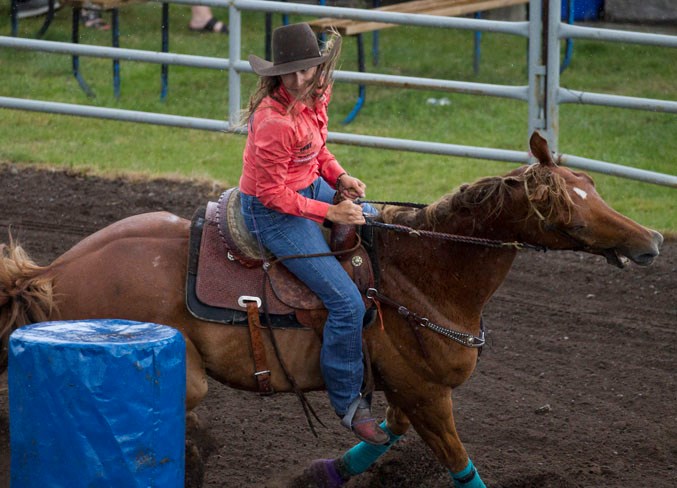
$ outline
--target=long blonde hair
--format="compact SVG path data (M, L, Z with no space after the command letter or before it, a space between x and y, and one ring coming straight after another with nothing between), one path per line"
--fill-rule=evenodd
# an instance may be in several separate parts
M340 56L341 47L339 46L334 51L329 59L320 65L319 65L312 82L307 91L290 103L286 108L286 113L290 113L296 104L301 100L309 96L315 101L322 96L333 82L333 73ZM247 110L244 113L241 122L244 127L248 121L266 97L270 96L271 98L276 99L275 92L281 84L281 80L280 76L260 76L257 87L250 98ZM329 33L329 37L325 43L321 51L323 55L331 51L337 41L338 43L341 37L336 30L332 29Z

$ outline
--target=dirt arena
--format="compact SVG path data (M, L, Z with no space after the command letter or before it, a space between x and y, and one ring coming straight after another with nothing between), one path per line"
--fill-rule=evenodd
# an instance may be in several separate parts
M533 487L677 487L677 245L674 239L666 241L659 259L647 269L632 265L621 270L606 264L603 258L570 252L538 254L530 251L520 254L511 273L485 311L489 331L488 344L472 379L454 393L457 429L487 486L504 488ZM133 214L163 209L189 219L195 208L216 197L221 189L192 182L107 180L77 173L28 169L0 163L0 241L6 242L8 227L37 262L44 265L87 235L112 222ZM316 439L308 428L299 403L293 395L266 397L232 390L211 381L209 395L197 411L209 424L211 454L206 465L205 488L298 486L294 481L311 459L337 456L354 443L349 433L340 427L323 393L309 395L325 424ZM348 483L352 488L381 487L415 488L451 486L450 478L413 430L368 472ZM5 372L0 378L0 488L9 486L9 422ZM383 396L378 393L374 411L384 414Z

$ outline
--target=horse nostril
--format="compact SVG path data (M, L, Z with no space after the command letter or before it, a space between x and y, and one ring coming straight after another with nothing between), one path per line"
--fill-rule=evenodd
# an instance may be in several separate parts
M641 254L635 257L634 260L637 264L643 265L647 265L652 263L655 257L656 257L660 254L657 252L651 252L647 253Z

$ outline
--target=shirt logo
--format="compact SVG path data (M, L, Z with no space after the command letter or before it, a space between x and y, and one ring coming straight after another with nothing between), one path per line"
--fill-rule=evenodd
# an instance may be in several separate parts
M300 156L293 159L293 162L298 164L307 163L317 157L319 153L319 151L315 151L308 155L304 157L305 156Z

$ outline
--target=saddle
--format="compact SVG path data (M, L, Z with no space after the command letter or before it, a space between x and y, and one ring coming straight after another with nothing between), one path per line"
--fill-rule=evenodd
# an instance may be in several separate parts
M195 317L205 321L244 326L248 325L247 302L257 303L261 314L266 311L272 327L303 327L316 329L320 335L327 313L320 299L267 251L261 247L256 239L248 230L240 212L240 196L237 187L225 191L216 202L208 202L207 206L198 210L192 219L190 237L190 247L186 288L186 303L189 310ZM343 267L362 293L366 306L370 309L371 303L363 293L375 284L371 261L367 250L360 244L347 252L339 247L353 242L343 226L333 225L334 237L328 236L334 251L342 252L340 261ZM268 270L264 272L264 263L268 263Z
M263 321L268 327L287 328L294 327L313 328L320 338L327 312L319 298L260 245L247 228L240 212L240 196L237 188L231 188L223 193L217 202L208 202L207 207L197 210L191 222L186 290L186 305L191 314L202 320L234 325L248 326L254 363L254 373L260 393L266 395L274 393L270 381L270 374L261 332ZM334 225L329 240L332 252L336 252L344 269L357 285L370 312L364 317L367 324L374 320L375 314L365 294L367 289L374 286L374 276L369 254L356 238L354 226ZM373 384L370 363L366 361L366 384Z

